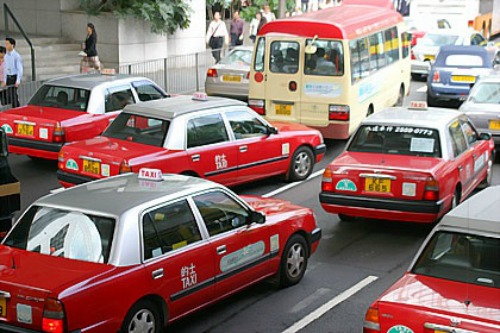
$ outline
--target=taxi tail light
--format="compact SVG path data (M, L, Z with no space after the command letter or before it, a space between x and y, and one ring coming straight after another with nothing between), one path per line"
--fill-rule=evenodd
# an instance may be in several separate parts
M324 171L322 179L322 186L321 184L322 191L332 192L333 190L333 182L332 173L329 167L327 167Z
M62 150L60 150L58 154L58 162L62 163L62 161L63 163L65 159L64 158L64 154Z
M365 315L365 317L363 325L363 333L373 333L380 332L380 329L379 312L377 307L370 306Z
M434 178L430 177L426 182L424 190L424 200L435 201L439 199L439 187L438 183Z
M207 77L214 77L214 78L218 77L218 75L217 70L213 68L209 68L207 72Z
M42 322L42 328L43 332L58 333L65 333L65 316L63 304L59 300L52 298L47 298L45 302L44 307Z
M65 141L65 133L63 128L59 122L57 123L56 124L53 133L53 140L54 142L58 142L60 143Z
M433 75L433 82L440 82L440 76L439 71L435 71Z
M329 120L333 120L348 121L350 118L350 109L348 105L329 105Z
M252 110L253 109L256 112L261 115L265 115L266 114L265 109L265 101L263 100L256 100L252 99L248 101L248 104Z
M132 172L132 170L128 163L124 159L120 165L119 172L120 174Z

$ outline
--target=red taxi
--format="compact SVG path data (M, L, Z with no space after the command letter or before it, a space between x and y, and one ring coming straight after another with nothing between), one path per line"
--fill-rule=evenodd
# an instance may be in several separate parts
M201 94L195 98L184 96L128 106L99 137L66 145L60 150L58 168L58 179L64 187L126 172L137 172L141 167L157 168L165 172L185 174L206 178L227 185L235 185L277 175L284 175L292 181L303 180L311 174L315 163L320 161L326 150L321 134L316 130L297 124L279 122L269 123L249 108L242 102L230 99L211 97Z
M91 138L100 134L127 104L169 97L159 86L147 78L118 75L91 74L70 76L55 79L48 81L41 86L29 101L28 105L8 110L0 113L0 125L9 136L9 151L13 153L24 154L32 157L56 160L63 143Z
M297 284L305 274L309 256L316 251L321 235L312 210L294 205L287 201L249 196L238 196L223 186L204 179L172 174L164 175L158 170L142 169L139 174L131 173L80 185L39 199L26 210L0 245L0 331L5 332L86 332L90 333L139 332L159 333L169 323L267 278L274 277L281 287Z
M466 201L446 215L425 240L408 271L370 306L365 317L363 333L500 333L500 219L500 185L483 190Z
M489 133L478 133L469 118L464 114L453 110L434 108L426 108L423 101L423 108L388 108L365 119L347 144L345 151L334 160L324 171L319 199L324 210L328 212L338 214L341 220L350 221L355 217L428 223L436 221L448 211L466 198L478 185L486 187L491 181L494 156L494 143Z

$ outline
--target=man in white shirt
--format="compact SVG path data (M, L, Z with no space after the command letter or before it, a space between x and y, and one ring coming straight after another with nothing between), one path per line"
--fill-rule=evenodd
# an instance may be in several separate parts
M2 87L9 86L7 93L7 103L12 105L12 107L17 107L21 104L19 104L18 94L17 90L20 84L23 74L23 68L22 59L18 52L15 49L16 42L14 38L8 37L5 40L5 45L7 52L4 58L5 63L4 66L4 73L3 82L1 83Z

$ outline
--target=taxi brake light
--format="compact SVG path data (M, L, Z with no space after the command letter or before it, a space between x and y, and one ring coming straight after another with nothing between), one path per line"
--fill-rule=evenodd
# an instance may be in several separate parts
M433 82L440 82L440 76L439 71L435 71L433 75Z
M59 143L61 143L65 141L65 133L63 128L59 122L57 122L54 129L53 134L53 141Z
M214 78L218 77L218 75L217 70L213 68L209 68L207 72L207 77L214 77Z
M65 317L63 305L58 299L48 298L45 302L42 321L42 328L43 332L54 333L65 333Z
M130 166L129 165L126 160L123 160L121 164L120 165L119 172L120 174L132 172L132 170Z
M380 328L379 313L378 308L374 307L370 307L367 311L365 317L365 319L363 325L363 333L371 333L380 332Z
M249 107L259 114L261 115L265 115L266 113L265 108L265 104L264 100L260 100L250 99L248 102Z
M424 190L424 200L433 201L435 201L439 199L439 185L437 181L434 178L430 177L426 182Z
M324 171L322 179L322 191L326 191L331 192L333 191L333 182L332 173L330 169L330 168L327 167Z

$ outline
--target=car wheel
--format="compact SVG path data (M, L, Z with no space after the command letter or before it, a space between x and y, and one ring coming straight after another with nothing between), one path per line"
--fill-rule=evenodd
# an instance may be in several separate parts
M135 304L130 310L124 320L122 327L121 333L158 333L162 331L161 326L160 314L157 309L151 301L142 300Z
M280 272L280 287L288 287L298 283L304 275L307 267L308 259L308 248L307 243L303 236L295 234L288 241L282 254Z
M398 98L395 105L396 106L400 107L403 106L404 98L404 87L402 86L401 85L399 93Z
M487 173L485 177L478 187L479 189L483 189L490 186L492 182L493 170L493 158L491 158L488 160L487 167Z
M351 222L355 221L356 218L353 216L342 214L338 214L339 220L343 222Z
M450 210L454 209L460 202L461 193L460 192L459 188L457 187L454 194L452 198L451 206Z
M298 148L293 155L290 162L289 173L289 180L294 181L300 181L305 179L312 173L314 162L314 156L312 150L309 148L304 146Z

